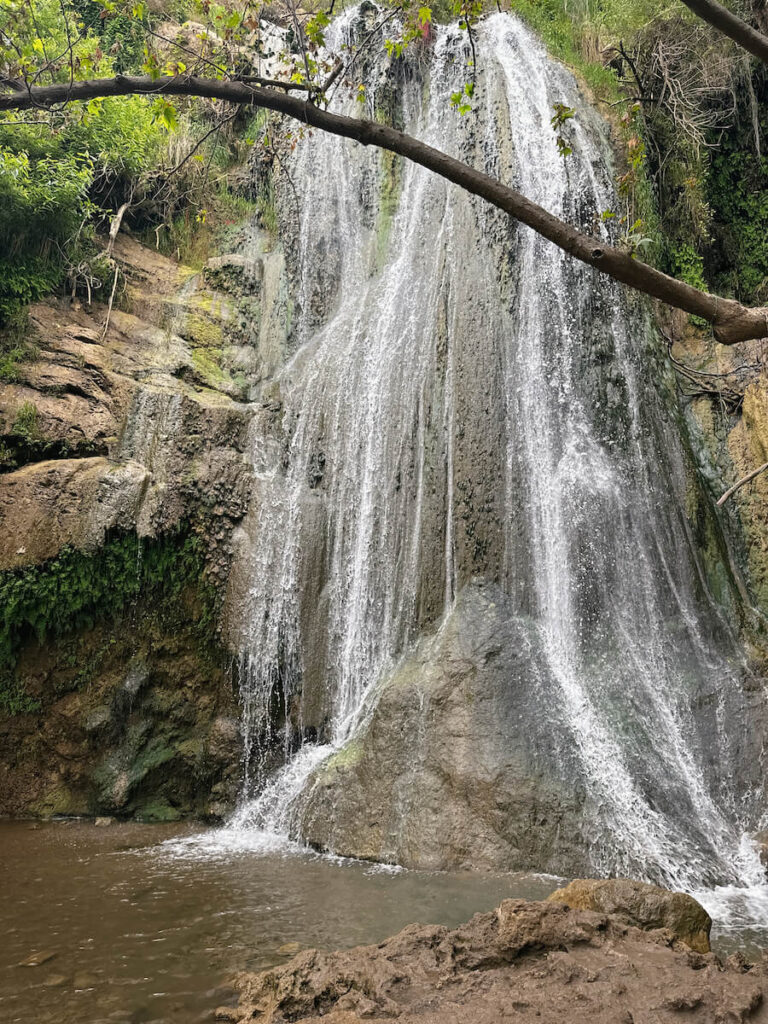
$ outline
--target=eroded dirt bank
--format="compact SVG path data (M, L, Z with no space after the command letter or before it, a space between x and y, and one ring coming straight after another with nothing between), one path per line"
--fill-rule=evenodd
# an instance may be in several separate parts
M683 935L703 949L701 925L708 936L709 918L691 898L632 883L579 883L581 890L561 890L545 902L506 899L495 912L477 915L459 929L413 924L381 944L332 953L305 950L283 967L238 977L239 1008L219 1010L219 1019L277 1024L323 1019L326 1024L357 1024L364 1021L393 1020L423 1024L496 1024L500 1021L529 1021L576 1024L662 1024L673 1021L718 1022L768 1021L768 955L760 963L748 964L739 954L722 961L713 952L696 952L683 939ZM586 902L606 905L605 885L630 886L608 900L616 910L610 914L567 906L562 900L585 903L585 886L601 886ZM668 927L652 927L663 921Z

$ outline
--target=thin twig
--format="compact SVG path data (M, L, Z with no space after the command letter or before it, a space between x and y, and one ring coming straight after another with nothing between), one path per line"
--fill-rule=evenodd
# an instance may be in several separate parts
M765 463L742 478L722 495L717 502L717 506L721 506L738 490L759 475L768 469L768 462Z
M101 342L105 339L107 332L117 285L119 272L119 268L117 263L115 263L115 270L112 288L107 311L106 317L101 336Z
M225 124L233 120L240 111L239 106L232 114L219 120L211 129L204 134L187 154L178 164L163 175L165 181L182 168L195 153L207 138L214 133L219 131Z

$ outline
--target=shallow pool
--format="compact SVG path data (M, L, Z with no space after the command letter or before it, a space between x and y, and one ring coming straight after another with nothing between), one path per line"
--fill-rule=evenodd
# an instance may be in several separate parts
M0 912L0 1021L76 1024L213 1021L214 1007L235 1001L228 981L237 970L270 966L288 959L299 947L336 948L381 940L414 921L455 925L511 896L542 898L557 886L557 880L525 875L487 876L393 871L358 862L326 859L278 846L271 850L245 835L220 842L216 833L177 827L122 824L99 828L90 822L70 821L46 824L0 823L0 862L4 871ZM37 966L18 966L39 956L53 955Z

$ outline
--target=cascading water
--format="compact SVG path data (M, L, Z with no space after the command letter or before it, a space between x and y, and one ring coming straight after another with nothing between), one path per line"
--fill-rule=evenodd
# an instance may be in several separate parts
M758 885L763 873L743 829L758 824L760 763L747 780L732 777L746 742L733 723L743 719L737 647L707 596L679 500L685 486L679 443L647 370L647 318L619 287L572 261L545 241L425 170L337 138L316 136L301 140L291 161L290 229L296 285L295 354L278 375L283 433L256 430L254 539L241 676L246 755L246 799L231 825L299 838L302 796L316 766L362 730L376 706L378 687L422 631L436 628L461 588L479 574L500 584L519 615L533 622L540 653L538 700L546 707L552 771L583 793L590 864L599 873L629 874L687 888L720 883ZM367 86L369 112L394 110L406 131L501 178L555 214L592 231L603 231L600 213L615 206L608 147L601 127L570 77L515 18L496 14L478 27L475 111L464 119L450 111L449 96L466 78L464 41L455 29L439 29L431 53L396 72L384 57L372 61ZM561 158L550 122L555 102L574 107L572 157ZM352 39L362 12L354 9L335 22L328 40L333 50ZM279 767L269 728L283 719Z

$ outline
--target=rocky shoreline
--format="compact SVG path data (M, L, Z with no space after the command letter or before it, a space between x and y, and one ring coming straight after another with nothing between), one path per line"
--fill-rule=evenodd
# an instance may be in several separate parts
M496 1024L501 1021L529 1021L576 1024L656 1024L684 1020L703 1024L768 1020L768 956L751 965L738 953L721 960L709 947L710 920L703 908L687 895L627 880L578 880L540 903L508 898L494 912L478 914L458 929L413 924L381 944L336 952L304 950L283 966L235 979L240 998L237 1008L220 1008L217 1018L236 1022L256 1020L264 1024L300 1024L322 1018L326 1024L361 1024L365 1021L396 1020L406 1024Z

